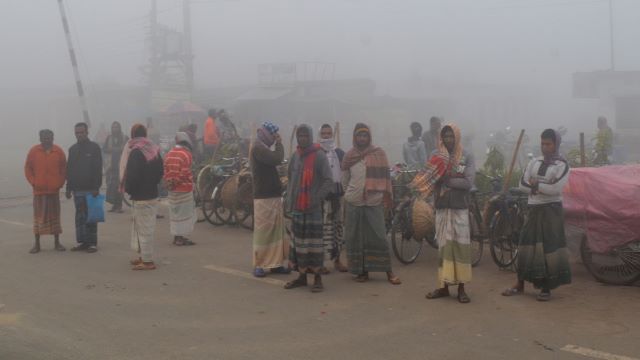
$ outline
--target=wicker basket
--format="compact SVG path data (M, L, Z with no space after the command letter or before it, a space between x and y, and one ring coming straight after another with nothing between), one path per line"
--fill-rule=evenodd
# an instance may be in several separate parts
M229 209L233 209L235 202L236 197L239 183L239 175L234 175L228 179L224 184L222 188L221 193L222 204L224 208Z
M433 206L421 199L414 199L412 206L412 224L414 236L414 239L419 240L435 236L435 212Z

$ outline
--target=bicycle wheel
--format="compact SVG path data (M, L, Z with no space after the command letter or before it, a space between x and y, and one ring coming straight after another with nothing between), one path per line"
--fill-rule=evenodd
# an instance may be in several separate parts
M209 184L205 186L205 187L201 196L201 209L205 219L212 225L219 226L224 224L217 216L215 212L216 204L215 197L216 191L215 193L216 188L213 184Z
M408 217L408 212L405 208L396 213L392 221L391 230L390 228L392 248L395 255L400 262L406 265L415 262L421 252L423 244L423 240L417 240L413 238L410 228L410 220Z
M631 285L640 280L640 243L631 244L614 250L606 254L593 253L589 248L587 241L586 235L582 238L580 250L582 261L587 269L595 279L600 282L615 285Z
M513 241L513 237L516 236L511 224L502 212L495 213L491 223L490 238L490 249L492 257L496 265L501 268L507 268L513 264L517 256L517 240Z
M471 255L471 263L472 267L477 266L480 262L482 258L484 245L484 241L481 230L480 226L476 218L476 214L469 212L470 228Z
M253 187L251 182L245 182L239 186L236 197L236 202L235 206L234 213L237 223L241 227L249 230L253 230L254 223L253 210Z

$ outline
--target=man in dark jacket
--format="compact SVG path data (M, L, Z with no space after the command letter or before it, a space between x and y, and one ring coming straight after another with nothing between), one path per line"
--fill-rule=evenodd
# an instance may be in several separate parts
M97 223L88 223L87 195L97 196L102 183L102 153L99 145L89 140L88 124L84 123L79 123L75 125L75 135L78 142L71 146L69 150L67 168L67 179L66 196L69 200L73 195L76 212L75 216L76 238L78 245L72 248L71 251L85 251L89 253L93 253L97 251Z
M284 150L277 126L269 122L265 122L257 132L257 137L253 144L250 156L250 165L253 179L254 201L253 263L255 277L265 277L265 270L269 268L272 273L287 274L291 272L284 264L288 255L289 246L284 237L284 225L282 199L282 185L277 168L284 160ZM275 145L274 150L270 148Z
M291 213L292 217L293 249L290 258L299 272L299 277L285 285L285 289L290 289L307 286L307 273L314 273L314 283L311 289L312 292L324 291L321 279L321 270L324 260L322 205L327 196L334 186L332 175L327 156L320 145L313 142L313 131L309 125L300 125L296 132L298 147L291 159L288 170L289 180L287 192L286 210Z
M139 254L137 259L131 261L132 270L152 270L156 268L152 258L153 254L153 241L156 223L158 191L158 186L163 176L163 162L159 151L159 147L147 138L147 130L142 124L137 124L132 127L131 138L125 149L129 153L126 159L124 178L125 192L129 194L133 204L133 226L131 246Z

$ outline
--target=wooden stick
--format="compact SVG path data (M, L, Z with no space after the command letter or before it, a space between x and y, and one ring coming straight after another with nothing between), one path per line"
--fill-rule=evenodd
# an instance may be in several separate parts
M580 135L580 161L581 167L586 167L586 163L585 144L585 136L583 132L581 132Z
M513 172L517 158L524 136L525 131L526 130L522 129L517 142L516 147L512 156L512 160L507 174L504 180L503 187L503 193L506 193L508 191L510 182Z
M255 139L255 138L257 134L257 127L254 121L251 124L251 132L249 148L248 153L248 157L251 158L251 155Z
M291 156L293 151L293 142L295 135L297 131L298 126L296 125L295 125L290 136L289 149L289 156Z

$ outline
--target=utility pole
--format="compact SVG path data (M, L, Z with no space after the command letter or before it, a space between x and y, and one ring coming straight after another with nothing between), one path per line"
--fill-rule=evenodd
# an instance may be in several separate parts
M64 0L58 0L58 3L63 27L65 34L68 49L76 85L78 96L79 97L83 115L83 120L89 127L91 124L83 87L79 72L77 59L75 53L73 46L68 22L63 1Z
M187 89L191 98L193 96L194 82L193 61L192 42L191 21L190 4L190 0L183 0L183 29L185 45L185 53L184 55Z
M608 0L609 6L609 14L610 36L610 61L611 71L615 71L615 61L614 40L614 35L613 14L613 0Z
M149 59L151 67L150 72L149 84L150 94L150 100L152 95L151 93L155 87L158 82L159 70L158 44L157 17L157 0L152 0L150 16L150 59Z

